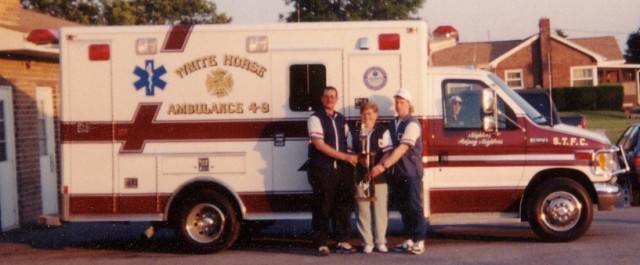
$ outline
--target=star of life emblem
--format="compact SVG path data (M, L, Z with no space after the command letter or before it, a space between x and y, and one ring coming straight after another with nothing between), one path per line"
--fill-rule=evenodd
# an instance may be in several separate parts
M134 83L136 90L141 90L139 89L145 88L145 92L146 96L154 96L155 92L155 88L164 89L166 85L165 81L160 79L162 75L166 74L166 70L163 65L155 69L154 60L146 60L144 69L138 66L134 70L134 74L138 76L139 80Z

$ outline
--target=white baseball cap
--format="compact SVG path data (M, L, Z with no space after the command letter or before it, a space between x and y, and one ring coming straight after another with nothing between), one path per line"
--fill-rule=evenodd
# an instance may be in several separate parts
M409 90L404 89L400 89L395 95L394 97L400 97L410 102L412 102L412 97L409 91Z
M456 95L450 98L450 103L457 102L458 102L462 103L462 99L458 96Z

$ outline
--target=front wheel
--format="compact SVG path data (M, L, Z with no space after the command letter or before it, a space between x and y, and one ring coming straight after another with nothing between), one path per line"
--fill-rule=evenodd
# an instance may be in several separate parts
M574 240L583 235L590 226L593 218L593 207L585 189L578 182L568 179L561 178L559 179L553 179L544 183L533 193L531 203L529 207L529 222L533 230L537 235L546 240L562 242Z
M195 196L191 196L182 201L183 205L179 212L177 232L180 237L186 244L187 249L196 252L213 252L227 248L235 242L240 232L240 224L234 209L226 198L217 192L212 191L208 192L203 192Z

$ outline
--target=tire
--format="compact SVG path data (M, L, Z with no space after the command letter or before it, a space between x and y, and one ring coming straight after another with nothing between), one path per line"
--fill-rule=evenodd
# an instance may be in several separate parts
M186 250L195 252L206 253L214 252L228 248L237 240L240 232L240 223L234 209L226 198L218 192L212 191L207 192L203 192L185 199L181 201L182 207L179 211L177 226L176 231L181 240L185 243Z
M583 235L591 225L593 217L593 206L589 198L585 189L578 182L565 178L559 178L550 180L544 183L533 193L529 209L529 222L532 229L538 236L547 241L560 242L572 241Z

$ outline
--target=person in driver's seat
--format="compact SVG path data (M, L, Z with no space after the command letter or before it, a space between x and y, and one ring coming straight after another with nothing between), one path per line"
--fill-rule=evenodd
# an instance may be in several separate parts
M449 99L448 110L446 114L446 125L449 127L459 127L464 126L464 122L461 118L460 115L462 107L462 100L458 95L454 96Z

